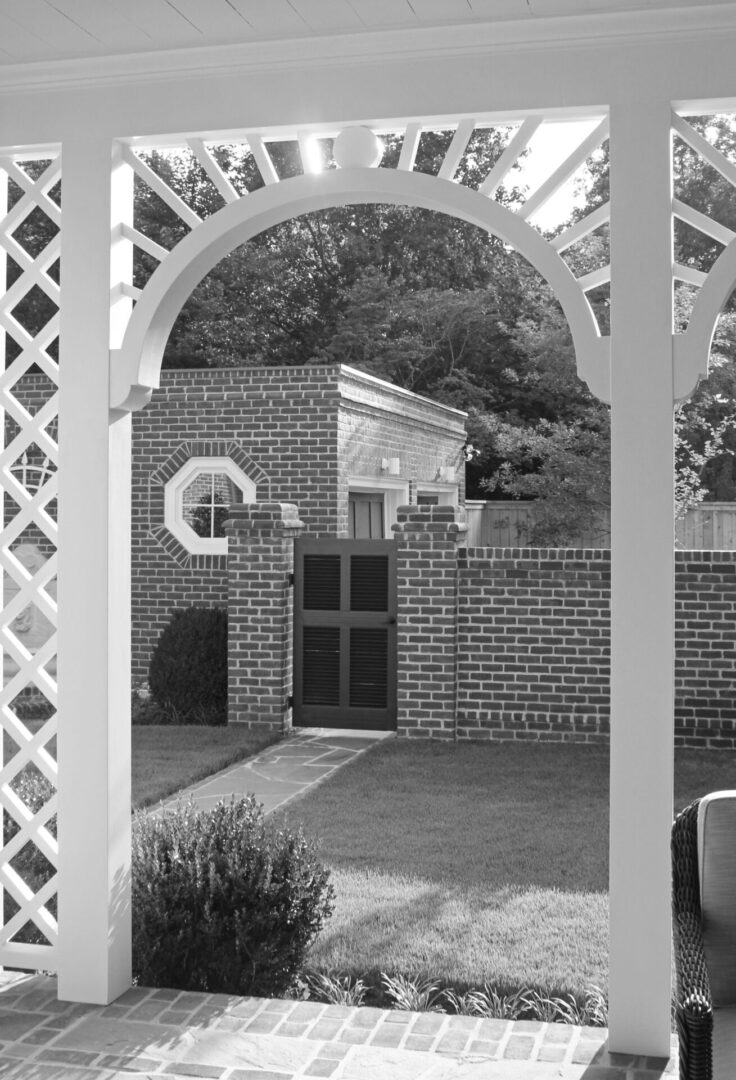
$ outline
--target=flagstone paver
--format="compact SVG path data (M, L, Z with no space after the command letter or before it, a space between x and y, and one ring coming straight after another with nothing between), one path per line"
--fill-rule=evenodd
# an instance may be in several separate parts
M267 814L308 790L384 738L393 736L393 732L367 732L355 735L324 729L298 729L295 733L250 759L232 766L184 790L164 804L164 809L173 808L179 800L191 798L197 806L203 809L213 808L219 800L253 793Z
M7 1019L0 1035L0 1080L271 1080L304 1080L318 1076L340 1080L653 1080L674 1078L677 1071L675 1041L670 1061L607 1053L605 1029L380 1010L314 1003L135 988L111 1006L81 1006L57 1001L54 977L0 973L0 1017Z

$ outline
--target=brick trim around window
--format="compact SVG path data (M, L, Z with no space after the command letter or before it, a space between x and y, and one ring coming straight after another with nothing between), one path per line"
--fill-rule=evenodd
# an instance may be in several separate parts
M165 461L151 473L148 479L148 532L177 564L186 569L210 569L227 570L228 554L196 553L189 551L167 527L165 517L165 487L192 458L230 459L256 487L255 501L270 501L270 479L259 464L252 459L241 444L230 440L198 441L182 442Z

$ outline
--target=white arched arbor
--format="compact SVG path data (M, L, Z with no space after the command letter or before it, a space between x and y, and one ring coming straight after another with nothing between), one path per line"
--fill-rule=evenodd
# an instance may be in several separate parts
M574 342L578 373L594 394L607 403L610 399L610 355L608 338L602 337L586 295L566 263L535 229L511 211L475 191L431 175L386 169L356 168L305 175L267 186L223 208L192 231L166 258L143 291L131 317L120 348L111 355L111 410L127 411L143 406L158 383L164 350L176 317L196 285L227 254L259 233L290 218L329 207L365 203L405 204L454 216L499 237L523 255L550 284L568 320Z
M668 1053L670 985L669 865L673 748L673 401L687 395L707 365L707 346L719 306L732 286L729 249L706 278L688 334L672 339L673 216L693 217L673 204L671 143L684 115L733 109L736 15L728 5L677 2L670 11L615 12L613 2L604 14L500 23L438 27L271 42L76 64L4 74L0 174L15 180L25 193L4 219L1 242L23 273L0 301L1 328L20 340L23 352L0 380L1 404L21 428L0 462L6 488L50 538L57 532L46 506L55 496L56 473L38 492L21 492L13 465L26 440L54 460L55 393L37 414L25 416L12 392L15 368L39 366L59 390L59 853L44 824L56 803L28 817L7 791L12 761L2 775L5 806L60 870L60 939L41 896L21 898L52 940L39 965L58 970L61 996L82 1001L109 1001L126 988L130 979L128 645L130 408L142 403L155 365L154 340L178 302L176 288L145 333L146 292L125 342L132 306L132 156L137 146L225 140L247 127L267 184L277 189L263 150L269 131L328 133L354 123L380 129L380 117L408 117L409 144L423 127L457 129L439 176L450 182L453 158L479 109L528 132L543 112L609 117L611 162L611 298L610 391L613 437L610 1048L624 1052ZM591 282L563 285L561 271L548 273L535 261L559 294L573 329L582 376L605 398L607 341L589 327L580 294ZM60 212L53 190L63 159L63 234L39 254L18 252L13 237L24 208L35 202L54 221ZM61 254L64 298L58 315L34 337L16 326L13 307L23 289L39 288L58 303L58 286L47 270ZM55 565L30 579L12 558L12 526L0 550L4 567L22 586L10 616L32 594L51 620L56 608L45 588ZM5 727L22 746L22 756L53 777L55 765L43 748L54 726L30 737L12 715L11 684L2 705ZM3 614L2 645L55 702L55 683L44 665L53 647L34 659L24 655ZM460 193L469 219L503 234L509 222L482 217L477 196L492 195L492 177L485 192ZM15 162L32 156L54 159L38 181L18 172ZM6 964L35 956L31 945L1 951ZM299 181L303 194L340 181L325 177ZM139 322L141 355L148 348L148 371L132 351L133 334ZM58 371L48 346L61 326L61 362ZM284 195L248 194L264 208ZM0 865L3 888L18 889L12 873Z
M389 203L409 205L453 215L497 236L525 256L549 283L567 318L574 343L578 373L596 397L611 402L611 339L601 335L586 295L585 282L576 279L561 255L565 240L554 246L523 218L484 195L443 178L397 169L347 168L275 182L230 203L201 223L167 255L139 296L118 349L111 350L110 413L116 417L145 406L158 382L164 349L174 321L197 283L228 253L261 232L289 218L333 206L363 203ZM611 888L612 901L611 978L612 1048L658 1049L651 1036L652 998L659 980L662 1003L669 992L669 861L666 847L672 798L658 800L647 744L655 729L641 726L641 704L636 697L650 698L647 709L671 714L672 694L657 699L638 673L634 673L644 638L653 651L671 652L671 640L636 635L627 606L636 609L636 621L646 623L653 567L643 571L637 545L636 560L620 558L614 568L620 586L613 598L614 617L613 636L620 668L629 667L626 681L619 672L618 693L627 698L632 722L627 733L620 715L612 737L612 757L625 756L626 766L612 769ZM662 471L672 478L672 409L675 402L688 396L705 373L714 324L736 281L736 250L733 246L724 253L701 290L687 335L667 336L672 349L672 379L665 402L663 428L669 434L660 447ZM614 426L619 432L613 469L620 468L624 444L637 443L636 423L621 404L614 411ZM672 624L673 563L658 557L658 570L666 569L670 608L653 606L649 613ZM672 529L672 509L666 484L661 485L667 506L658 523L666 534ZM636 767L647 783L640 800L632 799ZM663 785L672 789L672 737ZM640 538L641 510L634 509L635 531ZM663 1053L668 1036L662 1023L659 1044ZM634 522L618 516L618 531ZM637 910L642 918L639 927L631 923ZM660 971L651 962L659 949ZM576 228L575 237L585 235L585 227ZM598 272L593 281L605 280L606 273Z

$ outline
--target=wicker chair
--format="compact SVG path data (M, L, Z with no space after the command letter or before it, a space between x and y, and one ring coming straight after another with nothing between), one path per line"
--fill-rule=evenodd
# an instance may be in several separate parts
M677 816L672 831L673 911L674 950L677 979L676 998L676 1020L679 1038L680 1080L733 1080L736 1076L736 791L714 793L694 802Z

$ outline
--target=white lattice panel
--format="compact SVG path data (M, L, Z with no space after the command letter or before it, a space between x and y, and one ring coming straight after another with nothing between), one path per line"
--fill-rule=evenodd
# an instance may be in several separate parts
M57 936L56 903L58 852L56 837L56 627L58 407L58 340L61 164L59 156L51 153L43 159L0 158L0 173L7 182L7 201L0 224L0 241L6 289L0 300L0 338L5 360L0 371L0 405L5 423L0 463L3 495L3 529L0 547L4 600L0 621L4 681L0 693L0 723L4 732L0 790L4 828L0 867L3 916L0 937L0 964L54 969Z

